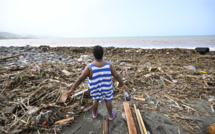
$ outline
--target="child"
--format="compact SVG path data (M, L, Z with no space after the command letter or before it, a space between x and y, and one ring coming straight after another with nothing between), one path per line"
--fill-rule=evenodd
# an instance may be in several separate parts
M116 114L117 113L113 110L112 112L112 105L111 100L112 102L113 93L112 76L122 85L122 89L126 91L127 87L124 83L121 78L117 73L114 68L110 63L103 60L103 48L100 46L98 45L93 48L93 52L95 59L93 62L86 66L84 71L83 72L78 78L73 85L70 90L67 94L69 96L74 93L75 88L80 85L82 81L84 81L88 76L88 83L90 90L90 94L93 99L92 112L92 117L96 119L97 115L98 102L101 102L101 100L105 100L106 105L109 115L109 120L113 120L115 118Z

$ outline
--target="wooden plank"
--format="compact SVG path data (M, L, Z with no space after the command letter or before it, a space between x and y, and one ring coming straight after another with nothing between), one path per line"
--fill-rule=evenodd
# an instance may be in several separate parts
M131 110L134 121L136 127L137 133L137 134L141 134L139 126L136 115L137 114L133 111L135 110Z
M137 112L141 122L143 129L145 134L147 134L147 133L144 123L142 119L142 117L140 113L139 109L137 109Z
M129 133L130 134L137 134L136 128L134 122L131 112L129 105L129 103L127 102L123 102L125 113L128 127Z
M103 118L103 134L108 134L108 119Z
M136 115L136 116L138 123L141 134L144 134L143 128L141 124L141 122L137 112L136 105L134 103L134 108Z

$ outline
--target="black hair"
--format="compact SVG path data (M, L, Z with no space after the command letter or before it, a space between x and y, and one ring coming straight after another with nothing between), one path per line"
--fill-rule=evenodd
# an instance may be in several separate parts
M102 59L103 55L103 48L101 46L97 45L95 47L94 45L93 52L93 53L95 57L95 59Z

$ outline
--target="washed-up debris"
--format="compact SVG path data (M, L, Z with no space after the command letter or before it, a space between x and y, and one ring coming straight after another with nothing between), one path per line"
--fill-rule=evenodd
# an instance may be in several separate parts
M32 56L30 52L22 57L14 57L0 61L0 112L2 113L0 116L0 133L57 133L61 131L63 127L67 126L75 120L77 115L83 112L87 112L91 108L92 100L89 93L87 81L83 82L76 90L74 96L67 97L66 94L87 64L93 60L92 52L92 48L82 47L57 47L59 48L37 49L32 47ZM211 51L209 56L201 56L193 50L173 49L146 50L134 48L117 48L111 47L105 49L105 53L104 58L112 64L123 79L127 86L129 87L127 91L130 96L131 100L135 102L138 109L142 112L146 109L155 111L160 113L177 123L185 130L190 133L195 133L204 128L198 122L188 117L191 115L208 117L214 120L210 113L214 113L215 103L214 99L215 93L215 68L214 58L215 53ZM124 96L119 87L120 85L113 78L114 88L114 100L118 101L125 100ZM191 104L191 102L197 102L203 101L210 105L210 111L207 113ZM25 61L32 57L34 60ZM63 121L59 123L55 122Z
M207 128L209 134L215 134L215 123L213 124L212 124L209 126Z
M130 110L129 103L127 102L125 102L123 103L126 117L128 128L130 134L137 134L137 132L134 121L132 117L131 108Z

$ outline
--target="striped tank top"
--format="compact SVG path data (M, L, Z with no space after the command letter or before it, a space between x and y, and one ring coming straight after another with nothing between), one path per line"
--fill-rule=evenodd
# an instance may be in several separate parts
M93 101L98 100L99 100L100 103L102 100L111 101L113 96L113 89L112 80L112 76L110 68L110 64L108 61L104 66L100 67L98 67L94 65L91 63L88 65L91 67L92 73L92 77L90 80L88 76L88 83L90 90L90 94L93 99Z

